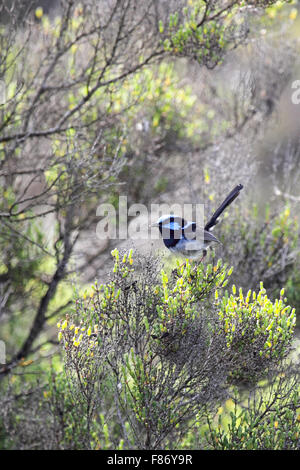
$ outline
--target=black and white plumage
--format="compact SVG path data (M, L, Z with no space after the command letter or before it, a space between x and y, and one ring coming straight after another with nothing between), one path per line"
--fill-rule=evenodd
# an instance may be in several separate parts
M243 187L240 183L231 191L209 220L203 229L196 227L196 222L187 222L181 217L174 215L165 215L159 218L155 225L158 226L165 245L169 250L175 253L180 254L189 259L199 259L202 255L202 259L206 255L207 249L211 243L215 242L220 244L220 242L210 231L218 222L219 217L228 206L236 199Z

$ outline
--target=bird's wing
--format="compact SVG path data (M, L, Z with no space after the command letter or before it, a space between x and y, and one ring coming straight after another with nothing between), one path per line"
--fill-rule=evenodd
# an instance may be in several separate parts
M208 231L219 222L217 220L222 213L234 200L239 194L242 189L243 189L243 185L239 184L233 189L219 207L214 213L208 222L205 226L205 230Z
M213 234L206 230L202 228L197 227L195 222L188 222L183 228L183 233L184 237L188 240L194 240L196 239L205 243L214 242L220 243L220 241Z

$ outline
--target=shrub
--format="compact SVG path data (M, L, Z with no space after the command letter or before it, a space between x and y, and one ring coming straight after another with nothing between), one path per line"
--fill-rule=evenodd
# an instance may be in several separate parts
M246 449L255 450L259 449L280 450L284 449L297 450L300 446L299 434L300 430L300 421L299 406L300 402L299 389L299 384L296 373L287 374L288 367L285 373L281 374L272 381L271 385L262 387L249 396L245 407L245 401L237 394L229 400L226 407L230 409L225 418L223 408L213 420L208 414L207 419L208 427L204 433L209 444L213 449L223 450Z
M185 434L192 421L200 417L219 400L225 397L231 384L242 380L253 383L266 376L272 366L286 356L290 348L295 321L295 311L285 304L282 290L281 297L273 303L267 296L263 286L257 294L250 291L245 296L240 288L238 295L234 286L230 296L225 288L232 271L220 261L214 266L192 265L188 262L168 273L159 268L159 264L155 259L133 260L132 252L122 255L114 249L115 264L110 281L104 285L95 284L89 293L77 299L74 312L58 323L60 341L65 351L65 369L69 381L79 394L79 403L85 403L85 421L91 423L101 412L106 423L114 416L113 422L118 423L118 434L128 446L139 448L157 448L174 447ZM107 403L108 390L112 401ZM100 389L103 395L99 398Z

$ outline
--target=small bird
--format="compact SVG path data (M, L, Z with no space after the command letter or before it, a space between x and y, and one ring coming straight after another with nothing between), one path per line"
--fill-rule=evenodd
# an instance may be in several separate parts
M210 231L218 222L218 218L223 212L236 198L243 188L243 184L239 184L231 191L209 220L203 229L197 229L195 222L187 222L181 217L174 215L165 215L159 218L157 222L152 226L158 226L165 245L170 251L181 255L192 260L198 260L201 262L207 254L207 249L212 242L221 243Z

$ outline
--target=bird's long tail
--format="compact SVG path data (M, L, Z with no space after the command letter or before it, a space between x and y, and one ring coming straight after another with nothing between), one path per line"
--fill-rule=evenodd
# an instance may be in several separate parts
M243 185L239 184L233 189L219 207L214 213L208 222L205 227L205 230L209 231L210 229L218 223L218 219L219 217L222 213L234 200L239 194L242 189L243 189Z

